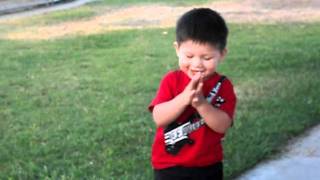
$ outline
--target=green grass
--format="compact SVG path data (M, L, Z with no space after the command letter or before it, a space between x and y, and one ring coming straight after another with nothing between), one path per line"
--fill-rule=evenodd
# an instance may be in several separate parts
M142 30L122 31L96 35L72 37L57 40L39 41L12 41L1 39L0 47L0 179L152 179L152 170L150 164L150 150L155 129L151 116L147 111L148 104L155 94L162 75L169 70L178 67L172 44L175 32L171 29L156 29L154 30ZM270 158L283 147L289 139L301 133L310 126L319 123L320 105L318 94L320 84L318 80L320 65L320 36L319 24L249 25L231 25L231 35L229 43L229 55L225 62L219 67L219 71L230 77L234 82L239 99L235 123L229 131L224 144L225 152L225 166L226 180L253 166L262 159ZM162 31L168 31L168 35L163 35Z

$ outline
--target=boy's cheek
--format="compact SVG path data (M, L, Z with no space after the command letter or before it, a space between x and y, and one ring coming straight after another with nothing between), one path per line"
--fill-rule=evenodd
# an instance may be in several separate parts
M190 63L186 60L182 58L179 58L179 64L181 65L188 66L189 64Z
M188 63L183 62L179 62L179 64L180 70L185 71L183 72L188 71L189 67Z

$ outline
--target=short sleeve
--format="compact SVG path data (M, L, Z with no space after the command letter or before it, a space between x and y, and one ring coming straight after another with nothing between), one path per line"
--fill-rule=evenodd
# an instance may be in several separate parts
M221 103L219 107L219 109L220 109L227 113L232 120L234 117L236 105L237 100L232 83L227 79L225 79L222 84L220 91L216 99L216 101L218 97Z
M166 74L161 81L157 92L156 95L149 105L148 108L150 112L152 112L154 107L158 104L169 101L170 100L174 98L174 94L173 91L174 87L173 86L175 85L174 80L174 76L173 72L170 72Z

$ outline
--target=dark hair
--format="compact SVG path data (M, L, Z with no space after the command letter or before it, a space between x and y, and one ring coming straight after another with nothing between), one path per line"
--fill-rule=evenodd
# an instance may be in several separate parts
M208 8L197 8L187 12L178 20L176 28L176 40L179 44L185 41L190 40L201 43L208 43L212 45L221 50L225 48L227 43L228 29L224 20L219 13Z

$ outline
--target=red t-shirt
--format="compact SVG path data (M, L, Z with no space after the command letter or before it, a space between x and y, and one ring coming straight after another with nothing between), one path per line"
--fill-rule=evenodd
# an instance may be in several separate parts
M165 150L164 135L164 128L157 128L152 149L152 164L155 169L162 169L174 166L194 167L198 167L210 165L214 163L222 161L223 157L221 139L225 135L211 130L208 126L204 125L198 129L189 134L189 138L195 141L192 145L187 144L183 146L177 155L172 155ZM162 80L160 86L156 95L149 106L149 110L152 112L153 108L158 104L169 101L182 92L190 81L190 78L183 72L179 70L175 71L172 71L166 74ZM220 90L212 102L214 104L216 97L220 96L225 100L224 103L219 106L219 108L228 114L233 119L235 110L236 98L231 82L226 78L222 83ZM213 76L204 82L203 91L205 97L207 97L209 93L219 80L221 76L217 72ZM192 106L188 106L182 114L177 118L176 122L182 122L186 121L188 117L197 111Z

